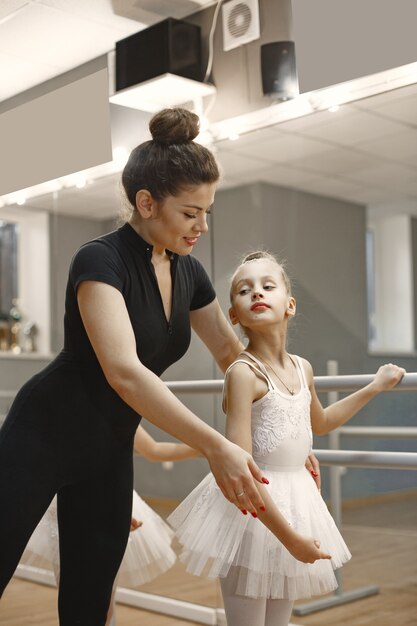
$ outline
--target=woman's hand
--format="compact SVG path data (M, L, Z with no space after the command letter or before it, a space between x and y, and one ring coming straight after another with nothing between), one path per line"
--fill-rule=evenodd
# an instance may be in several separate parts
M305 563L313 563L319 559L331 559L330 555L320 550L320 540L302 536L297 533L291 543L286 546L289 552L298 560Z
M310 453L305 462L305 466L312 476L316 484L318 490L321 491L321 481L320 468L318 460L314 454L315 453Z
M206 456L215 479L224 496L241 510L250 512L256 516L257 510L265 510L264 502L256 486L255 480L261 483L268 483L267 479L262 476L262 473L254 461L251 455L235 444L223 437L221 441L212 451L206 451Z
M396 386L401 380L407 371L403 368L391 363L389 363L380 367L376 373L374 379L371 384L378 393L388 390Z

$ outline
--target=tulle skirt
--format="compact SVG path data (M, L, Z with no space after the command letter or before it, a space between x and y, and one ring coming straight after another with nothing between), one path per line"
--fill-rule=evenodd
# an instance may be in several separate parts
M137 520L143 522L142 526L129 534L129 538L126 550L116 581L118 586L136 587L152 580L172 567L177 557L171 546L173 532L160 516L139 497L137 493L133 491L133 499L132 516Z
M133 495L132 516L138 521L142 521L142 526L130 532L126 550L115 583L120 586L137 587L152 580L172 567L177 557L171 546L173 532L167 524L142 499L134 490ZM57 580L59 576L59 546L56 503L55 497L50 506L36 528L30 539L22 556L21 563L43 569L53 569Z
M260 521L249 514L245 516L236 507L226 500L210 474L199 484L169 517L167 521L175 530L175 535L182 547L180 558L186 565L187 571L193 574L211 577L230 577L233 582L236 594L251 597L283 598L293 600L326 593L334 590L337 586L334 570L350 559L351 555L332 518L311 476L305 467L287 468L258 464L269 481L268 490L275 503L288 522L300 534L321 540L321 549L333 556L330 560L320 560L312 564L305 564L295 559L275 536Z

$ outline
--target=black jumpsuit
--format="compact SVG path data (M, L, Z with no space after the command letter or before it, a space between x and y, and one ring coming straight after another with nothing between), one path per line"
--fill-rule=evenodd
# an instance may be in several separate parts
M0 594L12 576L27 542L54 495L58 492L61 576L59 598L60 626L102 626L105 622L113 582L123 556L130 528L133 481L133 437L141 417L125 403L107 383L85 331L78 308L76 293L78 285L85 280L104 282L118 289L124 297L136 339L138 356L143 364L158 375L185 353L191 336L189 312L207 305L214 299L215 293L206 272L194 257L171 254L172 298L171 320L167 321L151 259L152 247L139 236L128 223L117 230L82 246L72 260L66 294L64 350L47 367L28 381L18 393L0 432Z

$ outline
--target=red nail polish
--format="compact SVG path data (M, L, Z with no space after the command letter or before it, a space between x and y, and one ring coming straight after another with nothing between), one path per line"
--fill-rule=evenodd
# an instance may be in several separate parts
M245 515L247 515L247 511L243 509L240 511Z
M266 512L266 510L265 506L260 506L260 510L264 512L265 510Z
M257 518L257 514L254 512L251 513L254 518Z
M311 470L311 473L313 477L317 477L318 475L318 473L313 470Z
M269 484L269 480L267 478L263 477L261 478L263 479L261 479L264 484Z

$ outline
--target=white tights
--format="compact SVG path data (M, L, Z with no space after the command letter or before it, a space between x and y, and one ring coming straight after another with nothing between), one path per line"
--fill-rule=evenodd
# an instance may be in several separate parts
M227 626L288 626L291 616L293 605L293 601L283 599L253 598L236 595L230 591L233 582L227 578L220 578L220 582L226 616Z

